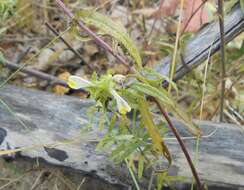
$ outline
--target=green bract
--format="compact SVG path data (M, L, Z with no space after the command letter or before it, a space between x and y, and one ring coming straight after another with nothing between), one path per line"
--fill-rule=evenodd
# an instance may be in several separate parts
M118 93L114 88L115 87L115 83L113 80L112 75L109 74L104 76L99 80L95 81L89 81L77 76L70 76L68 79L68 86L73 89L79 89L84 88L90 92L92 97L98 101L102 103L104 106L106 102L111 96L116 100L117 106L119 113L124 114L131 111L131 107L129 105Z

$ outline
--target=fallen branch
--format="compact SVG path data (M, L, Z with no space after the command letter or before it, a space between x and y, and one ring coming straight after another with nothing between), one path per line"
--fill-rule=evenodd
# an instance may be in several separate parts
M67 86L67 85L66 81L60 79L56 77L45 73L34 69L26 68L22 68L21 71L22 72L38 78L44 80L51 82L51 84L66 86ZM21 65L15 64L16 63L12 63L9 61L5 60L4 65L8 68L12 70L16 70L21 68Z

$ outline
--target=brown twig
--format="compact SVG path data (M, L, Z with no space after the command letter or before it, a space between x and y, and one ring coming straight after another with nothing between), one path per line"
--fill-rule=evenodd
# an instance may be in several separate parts
M180 135L177 130L174 126L169 117L167 113L161 105L159 101L156 98L152 97L151 97L152 99L156 104L163 116L166 120L168 124L169 127L173 133L177 140L184 154L191 169L193 175L195 179L198 190L202 190L204 189L201 183L200 179L192 161L192 160L188 152L184 143L181 138Z
M17 70L21 69L21 72L34 76L41 79L46 80L52 83L53 84L58 84L63 86L67 86L67 83L65 81L61 80L56 77L50 75L33 69L27 68L22 68L22 65L19 65L19 64L28 53L29 52L31 48L29 47L22 52L18 55L17 56L16 61L13 62L13 63L5 59L3 62L4 66L5 66L9 69L13 70Z
M220 47L221 67L221 94L220 111L220 122L223 122L223 118L224 114L223 112L224 108L224 104L225 86L225 78L226 74L225 67L225 47L224 30L224 19L223 4L223 0L218 0L218 10L220 34L220 38L221 42Z
M63 86L67 86L67 85L66 81L62 80L61 80L58 78L54 76L32 69L28 68L22 68L21 71L22 72L36 77L41 79L46 80L52 83L53 84L58 84ZM5 60L4 65L8 68L14 70L19 69L21 66L17 64L13 63L12 63L9 61Z
M152 27L148 35L148 38L149 40L152 34L156 24L158 20L158 16L157 15L155 19L154 19ZM164 0L161 0L160 3L159 7L157 11L157 14L160 12L164 3Z
M19 64L29 52L31 48L32 47L28 47L24 49L22 53L21 51L17 56L15 61L14 62L15 64Z
M195 15L200 9L208 0L203 0L202 2L192 14L188 20L187 21L181 33L182 35L184 33L188 26L190 22Z
M41 41L50 40L50 38L48 37L35 37L26 39L24 38L16 37L12 37L4 36L4 38L1 38L1 43L23 43L35 41Z
M55 36L59 37L59 39L73 52L82 62L83 60L83 59L79 52L72 47L58 32L58 31L55 30L55 28L53 28L50 24L46 22L45 24L48 28L49 29L55 34ZM87 66L90 70L94 70L93 69L88 63Z
M65 39L61 36L60 35L55 29L56 28L53 28L47 21L45 24L48 28L50 30L57 36L59 36L59 38L72 52L79 58L83 61L83 59L77 50L74 49Z

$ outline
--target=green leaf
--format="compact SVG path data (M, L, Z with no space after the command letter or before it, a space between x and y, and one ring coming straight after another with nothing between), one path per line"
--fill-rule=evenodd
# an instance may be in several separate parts
M123 45L127 50L131 56L132 56L139 67L140 68L142 67L142 63L140 55L138 50L132 39L130 37L126 32L125 28L120 24L116 22L115 22L110 18L109 17L94 11L95 10L81 10L76 14L78 19L79 18L83 18L82 19L86 24L93 25L99 29L104 33L111 36Z
M187 44L188 41L190 41L188 40L192 38L194 34L190 32L187 32L183 34L182 35L180 38L180 42L179 40L180 45L181 46L179 46L182 51L184 50Z
M174 89L177 93L178 95L178 89L176 83L174 81L170 81L170 79L166 76L163 75L159 73L153 69L149 67L144 67L142 71L141 70L141 75L137 75L139 81L149 84L157 88L162 85L163 81L166 81L171 84Z
M8 28L6 27L2 27L4 28L0 28L0 38L2 34L7 31Z
M238 3L239 3L239 0L230 0L232 1L228 1L224 2L224 9L225 13L226 13L230 12L233 7ZM240 0L240 1L240 5L242 2L241 1L242 1L244 0Z
M123 151L121 155L120 153L119 159L117 156L118 161L120 162L126 158L127 158L135 152L137 152L138 147L139 147L138 143L134 142L136 143L131 143L125 147L124 151Z
M125 144L123 143L119 145L116 147L117 148L113 150L110 156L114 159L120 154L122 153L120 152L124 152L126 148Z
M5 60L5 58L2 52L0 50L0 64L4 64Z
M138 179L142 179L141 178L143 174L144 166L144 158L142 155L139 157L138 166Z
M174 49L174 45L166 42L164 41L159 41L156 43L160 45L160 50L161 52L165 52L167 56L168 55L172 54L172 53Z
M188 131L197 136L201 135L201 131L199 127L193 123L192 119L184 112L181 110L177 104L173 104L175 105L171 107L170 106L169 111L173 112L174 116L182 122L188 130Z
M243 12L244 14L244 0L240 0L240 5Z
M136 149L140 146L138 142L134 141L130 141L127 143L123 143L118 145L115 150L112 151L111 156L114 161L118 163L129 157L129 156L138 150Z
M124 140L128 141L132 139L133 137L133 135L132 135L126 134L128 135L117 135L115 138L116 140L121 141L126 141Z
M168 161L170 165L172 161L172 159L170 153L167 147L164 143L163 139L160 134L160 132L153 122L152 116L149 110L149 107L145 98L141 98L140 103L140 108L139 108L141 115L141 121L147 129L147 130L149 134L152 139L154 149L158 152L161 152Z
M159 89L152 86L148 84L137 82L133 84L131 88L138 91L139 92L141 92L147 95L149 95L159 99L161 101L167 105L172 105L174 104L168 93L165 89L161 88L159 88Z
M201 132L199 128L195 125L194 124L189 116L179 108L179 107L169 95L167 91L161 87L157 88L144 83L137 82L133 84L131 88L138 91L156 98L162 102L164 106L166 106L169 111L173 111L172 112L177 118L183 122L188 130L193 134L198 136Z
M109 132L111 132L114 127L116 123L117 118L116 113L113 113L112 117L110 119L109 128Z

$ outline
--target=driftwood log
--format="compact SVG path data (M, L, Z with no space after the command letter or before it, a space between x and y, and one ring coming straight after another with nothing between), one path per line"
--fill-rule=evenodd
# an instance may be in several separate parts
M121 165L114 165L108 158L106 154L95 150L95 146L104 133L98 128L99 117L99 113L94 113L94 118L98 119L94 121L91 132L81 133L81 129L87 125L89 121L87 111L93 103L92 101L77 99L79 98L64 96L58 96L44 92L20 88L13 86L4 86L0 92L0 97L13 111L15 115L11 114L6 107L1 104L0 111L0 149L5 150L25 147L26 149L20 151L16 156L20 155L32 158L41 158L52 164L66 166L82 172L86 172L97 176L110 183L119 185L126 190L131 183L130 177L125 166ZM197 166L201 179L211 186L220 187L244 187L244 135L239 126L224 123L220 124L208 122L200 122L200 126L203 130L205 135L210 133L217 128L217 131L210 137L202 139L200 145L199 161ZM180 150L179 146L175 140L169 140L167 143L172 153L174 160L170 173L174 175L187 176L188 180L181 184L187 184L191 176L191 173L184 157ZM195 140L185 140L191 155L193 155ZM175 124L183 136L188 136L180 123L176 122ZM146 185L149 179L145 177L142 181L142 185ZM22 125L18 119L21 119Z
M66 166L74 169L78 171L95 175L112 184L117 184L123 189L127 189L132 183L125 166L121 165L115 165L110 161L105 153L96 151L95 147L97 143L102 137L104 132L98 129L99 114L94 112L94 117L97 118L92 127L92 130L83 134L79 131L88 123L87 111L94 102L65 96L57 96L47 93L33 90L23 89L12 86L6 86L0 89L0 98L15 112L11 114L2 101L0 105L0 149L5 150L9 150L19 148L20 152L17 154L9 154L9 156L25 156L31 158L41 158L51 164ZM200 126L203 130L204 134L208 134L217 128L217 131L210 137L201 139L199 158L197 168L203 181L210 185L210 189L236 189L244 187L244 140L243 132L238 126L222 123L200 122ZM177 63L176 81L207 58L212 43L211 55L217 51L220 45L218 23L212 23L203 28L189 43L186 47L183 57L184 63ZM225 18L225 34L226 42L230 41L236 36L244 30L244 17L243 13L237 4ZM186 176L187 180L181 183L181 189L190 182L191 174L186 161L176 141L172 140L167 142L174 157L174 162L170 172L174 175ZM167 58L155 68L162 74L167 75L169 70L170 58ZM194 140L186 140L187 146L192 156L194 151ZM186 135L181 123L174 121L182 135ZM141 181L142 186L145 187L149 177L144 177Z

